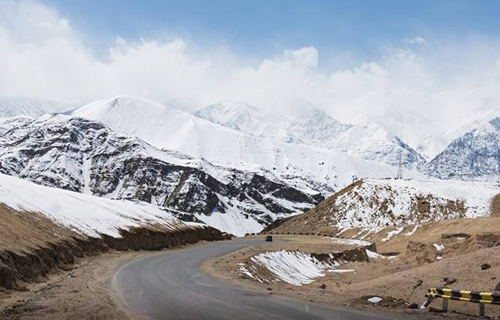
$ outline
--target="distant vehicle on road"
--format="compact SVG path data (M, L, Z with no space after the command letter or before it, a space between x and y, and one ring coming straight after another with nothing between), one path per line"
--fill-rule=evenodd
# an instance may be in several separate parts
M268 242L272 242L273 241L273 237L269 235L267 237L266 235L265 241Z

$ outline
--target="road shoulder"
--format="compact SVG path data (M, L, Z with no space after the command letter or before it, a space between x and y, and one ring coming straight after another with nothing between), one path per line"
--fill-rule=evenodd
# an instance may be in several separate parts
M110 251L106 253L81 259L68 270L56 270L47 277L42 279L37 283L24 283L24 291L0 291L0 319L5 320L65 320L69 319L88 320L143 320L143 318L127 309L121 302L112 287L112 280L114 275L121 266L138 258L180 250L208 244L204 242L195 244L187 245L182 247L160 251L132 251L124 252Z
M328 305L333 307L354 309L371 313L396 313L400 319L433 319L437 317L443 319L469 319L474 317L456 314L433 314L428 312L408 308L407 300L394 298L389 305L375 306L368 302L367 299L374 296L382 296L388 300L394 297L406 297L402 292L408 288L392 288L384 283L391 274L398 272L399 265L392 266L390 260L377 261L367 264L354 263L343 265L345 269L356 268L356 274L330 274L308 285L298 286L277 282L261 283L244 276L237 270L253 256L267 251L284 250L298 250L311 253L326 250L335 250L318 237L298 236L275 236L275 240L287 240L287 242L276 242L270 245L264 243L264 237L260 236L263 245L252 246L232 252L222 256L209 259L202 264L201 271L218 280L260 293L279 296L301 301ZM421 303L424 299L423 294L421 300L414 303ZM299 240L301 239L308 237L307 241ZM326 288L321 288L322 284L326 284ZM357 277L359 284L355 282Z

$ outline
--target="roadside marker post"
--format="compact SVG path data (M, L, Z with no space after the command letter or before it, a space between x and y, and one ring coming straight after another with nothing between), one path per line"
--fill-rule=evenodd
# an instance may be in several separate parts
M488 304L500 305L500 292L483 292L477 291L455 290L448 288L431 288L426 295L426 301L421 305L420 309L425 309L431 304L434 299L441 298L442 300L442 309L444 312L448 312L449 301L454 300L467 302L478 303L479 305L479 315L483 317L485 316L485 305Z

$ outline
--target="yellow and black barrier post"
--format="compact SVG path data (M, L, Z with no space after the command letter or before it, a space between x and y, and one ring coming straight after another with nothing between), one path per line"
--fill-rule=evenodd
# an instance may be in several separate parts
M485 292L477 291L455 290L448 288L431 288L426 295L427 300L422 304L421 308L424 309L428 307L433 300L437 298L441 298L443 302L443 306L442 308L444 312L448 312L448 304L449 300L454 300L467 302L478 303L479 305L479 316L485 316L485 304L493 304L500 305L500 292Z

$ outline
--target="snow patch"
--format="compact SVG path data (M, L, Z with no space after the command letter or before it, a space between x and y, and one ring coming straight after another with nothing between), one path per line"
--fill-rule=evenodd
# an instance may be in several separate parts
M327 270L327 272L332 273L350 273L355 272L355 269L335 269L333 270Z
M409 236L408 237L413 235L418 229L421 226L418 224L416 224L412 230L406 233L405 232L405 236Z
M393 238L395 236L401 233L404 229L404 227L400 227L396 229L387 233L386 237L382 239L382 242L386 242Z
M432 245L435 247L436 251L443 251L445 248L445 246L441 244L435 243Z
M247 233L257 233L261 231L263 227L259 222L250 216L245 217L241 212L236 209L229 209L224 213L216 211L208 215L201 213L195 215L198 219L213 227L231 234L238 236L243 236Z
M346 245L353 245L365 247L371 245L371 242L363 240L355 239L351 239L335 238L331 238L331 241L337 244Z
M369 250L366 250L367 256L371 259L394 259L397 257L395 256L385 256Z
M324 276L327 269L332 269L339 266L339 263L327 263L320 261L308 254L298 251L294 251L280 250L282 251L267 252L256 255L251 258L251 262L266 268L275 276L278 281L282 281L297 286L299 286L312 283L315 279Z
M376 304L380 303L383 299L379 297L373 297L366 300L371 303Z

